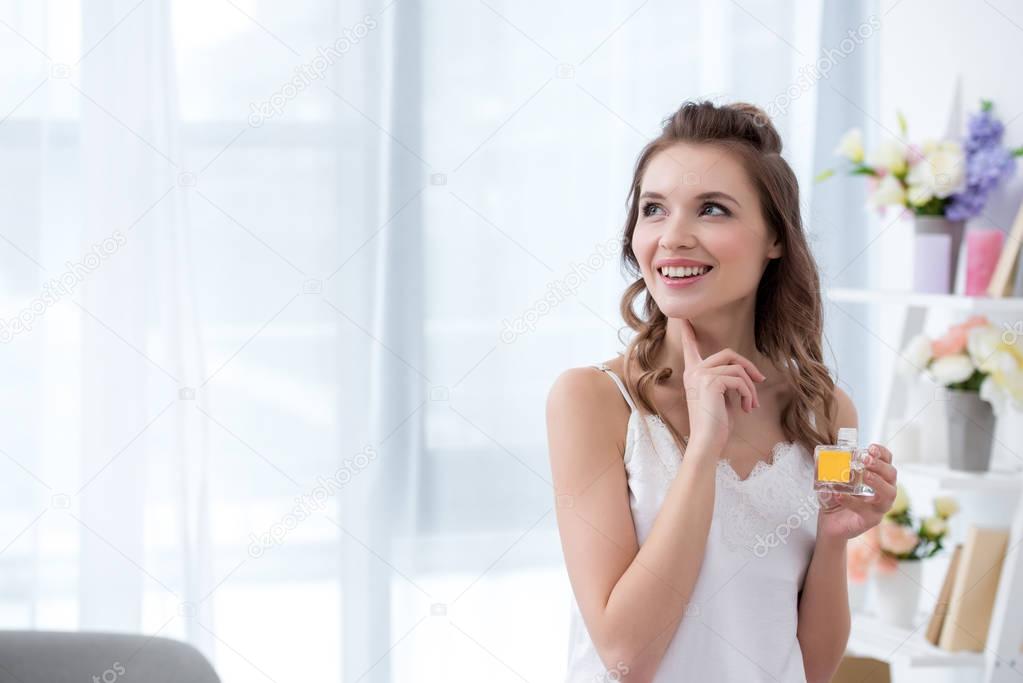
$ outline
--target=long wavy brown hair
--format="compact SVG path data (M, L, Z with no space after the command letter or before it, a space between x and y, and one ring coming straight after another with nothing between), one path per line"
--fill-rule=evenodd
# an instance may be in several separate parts
M627 203L628 212L622 242L622 269L631 277L638 277L625 291L620 307L624 321L636 333L625 349L624 373L628 388L646 411L660 415L649 396L654 385L672 377L673 368L654 366L665 336L667 319L648 290L631 243L638 217L641 180L653 155L679 142L710 144L736 154L756 188L765 223L777 234L783 246L783 256L770 260L757 288L755 308L755 342L757 349L783 371L795 397L782 410L782 426L788 440L805 445L811 452L815 443L834 444L837 437L830 428L835 407L834 383L822 358L823 318L818 269L803 233L797 178L781 155L783 141L765 113L754 105L740 102L718 106L711 102L687 102L663 122L662 133L643 148L637 160ZM678 444L682 442L676 429L665 419ZM631 359L635 360L639 373L635 379ZM636 309L636 298L643 296L639 313ZM815 415L816 428L811 424L810 415Z

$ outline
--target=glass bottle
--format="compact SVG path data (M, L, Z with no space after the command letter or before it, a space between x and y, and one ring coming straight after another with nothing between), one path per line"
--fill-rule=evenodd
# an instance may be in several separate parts
M872 496L875 492L864 483L865 466L864 459L867 454L867 449L859 448L857 444L857 428L846 427L838 430L837 445L816 445L814 453L814 490L863 496Z

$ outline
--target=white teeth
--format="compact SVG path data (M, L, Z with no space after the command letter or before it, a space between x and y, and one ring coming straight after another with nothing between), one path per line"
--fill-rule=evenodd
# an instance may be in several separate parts
M683 267L664 266L660 270L662 274L671 277L688 277L697 275L701 275L707 272L710 268L709 266Z

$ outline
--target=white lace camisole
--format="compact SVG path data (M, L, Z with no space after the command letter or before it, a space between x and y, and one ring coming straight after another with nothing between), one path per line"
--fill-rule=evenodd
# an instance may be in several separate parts
M802 445L782 441L773 447L770 462L759 461L746 479L741 480L726 458L718 461L714 509L703 561L690 603L662 659L653 683L700 682L733 682L806 683L801 650L797 637L797 598L815 546L818 503L814 493L812 456ZM639 545L645 542L671 483L677 473L682 456L668 428L657 415L640 413L620 378L605 365L591 366L610 374L631 409L624 454L631 510ZM592 643L573 595L571 601L567 683L621 680L627 661L605 666Z

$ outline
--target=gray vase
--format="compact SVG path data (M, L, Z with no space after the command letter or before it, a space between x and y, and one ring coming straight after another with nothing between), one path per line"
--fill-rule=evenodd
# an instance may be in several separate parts
M913 292L942 294L954 292L957 272L957 266L962 245L965 221L950 221L943 216L914 216L914 237ZM943 261L939 260L939 255L948 257Z
M951 469L976 472L986 472L989 468L995 424L995 417L990 403L981 399L978 392L947 389L947 411L949 465Z

